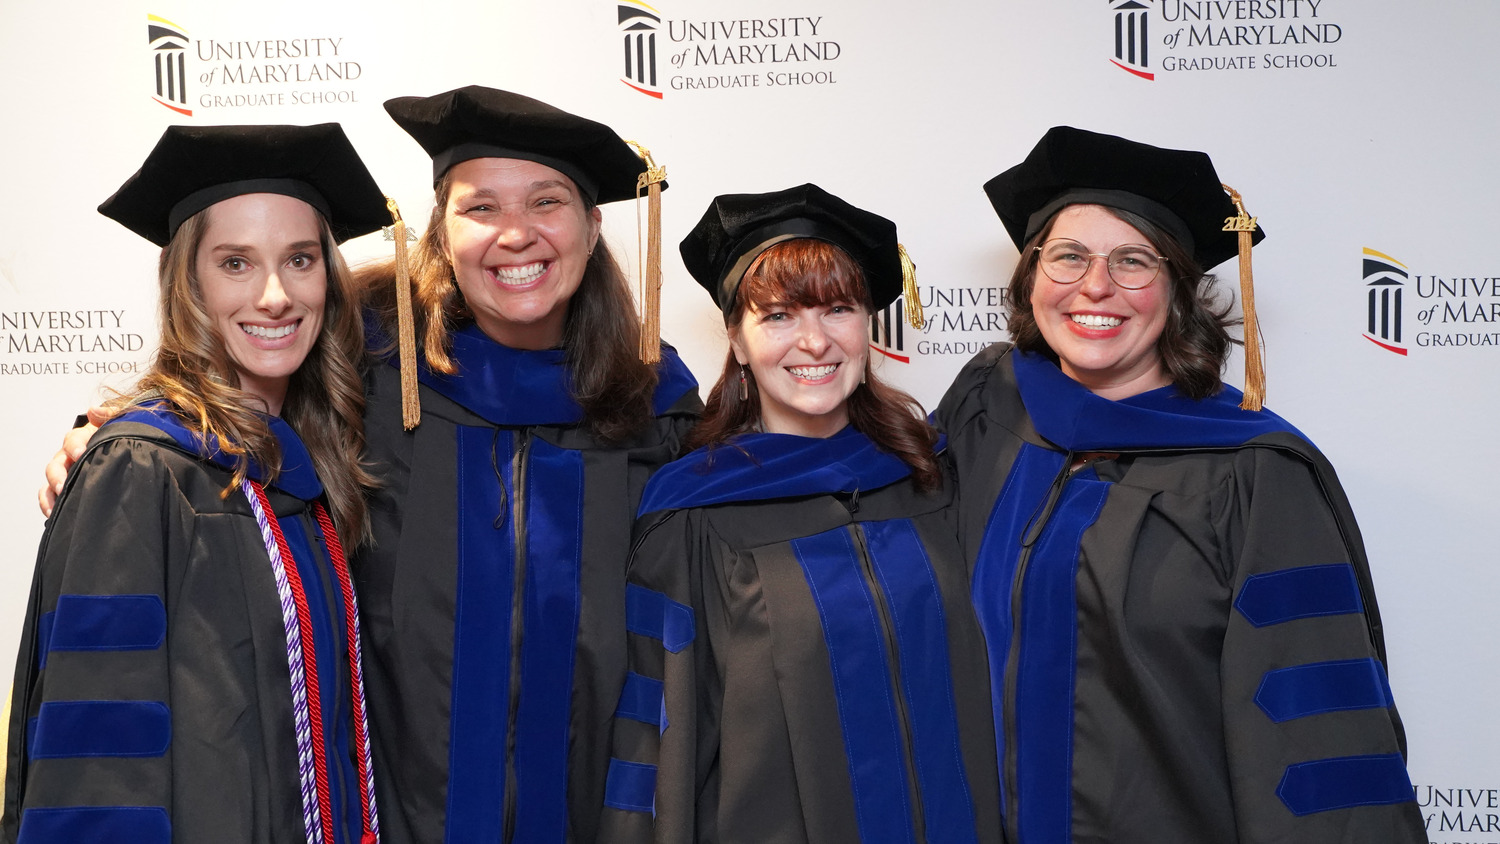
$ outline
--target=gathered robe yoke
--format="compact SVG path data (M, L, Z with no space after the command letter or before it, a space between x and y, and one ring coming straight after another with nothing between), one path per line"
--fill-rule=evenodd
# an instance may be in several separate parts
M4 802L3 840L28 844L117 841L135 844L288 844L306 841L293 701L282 607L266 546L249 502L238 488L222 495L231 478L230 461L213 443L205 449L177 417L159 408L141 408L120 416L97 432L71 472L42 539L16 670ZM344 600L310 502L323 494L309 454L286 422L267 418L282 450L282 471L265 489L307 591L320 688L336 844L358 844L361 832L361 805L352 744L351 695ZM254 463L249 477L264 480Z
M757 433L688 455L660 472L647 489L631 560L627 609L631 669L619 705L602 838L603 842L945 842L999 841L996 770L983 642L968 599L967 570L955 538L950 489L916 492L906 466L851 427L827 440Z
M372 503L373 548L363 548L355 568L367 642L365 654L384 841L398 843L593 842L602 804L612 712L625 674L625 572L630 526L636 503L652 472L678 455L680 439L701 411L695 382L673 350L664 347L652 427L621 445L602 446L582 426L561 350L522 351L500 346L472 326L454 332L454 377L420 368L422 422L413 432L402 431L399 376L394 360L375 366L368 387L366 426L369 456L384 485Z
M961 534L973 564L973 598L988 642L1005 824L1011 841L1023 844L1178 842L1209 844L1373 844L1426 841L1404 763L1404 734L1388 685L1379 615L1360 533L1331 465L1301 434L1270 411L1244 412L1232 386L1210 399L1190 400L1168 387L1114 402L1095 396L1044 358L999 344L982 351L961 373L936 413L958 467Z

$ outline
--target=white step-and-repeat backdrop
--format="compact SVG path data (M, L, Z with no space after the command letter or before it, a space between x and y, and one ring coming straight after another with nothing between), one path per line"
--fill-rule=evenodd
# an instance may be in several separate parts
M1207 150L1269 234L1256 253L1257 298L1268 351L1269 405L1308 432L1339 468L1365 532L1387 627L1392 683L1410 734L1410 768L1433 842L1500 841L1500 731L1497 727L1500 573L1495 545L1500 499L1483 475L1500 464L1500 375L1500 171L1493 152L1500 127L1494 44L1500 33L1500 5L1490 0L1082 0L896 3L885 0L464 0L222 3L209 0L91 0L80 6L8 2L0 12L0 399L4 404L0 481L0 661L11 664L42 520L34 503L42 465L71 419L108 385L127 386L151 354L155 333L155 248L93 210L131 174L167 124L342 122L383 186L420 225L431 204L429 160L382 112L382 100L478 83L518 91L605 122L647 145L668 169L665 333L704 383L715 379L726 347L717 312L678 264L673 247L716 193L773 190L808 181L896 220L917 267L927 326L915 331L894 316L874 334L884 374L932 407L965 359L1006 334L998 289L1018 257L979 189L984 180L1021 159L1048 126L1066 123L1162 145ZM607 235L633 257L637 211L627 203L606 208ZM345 248L354 261L389 253L376 234Z

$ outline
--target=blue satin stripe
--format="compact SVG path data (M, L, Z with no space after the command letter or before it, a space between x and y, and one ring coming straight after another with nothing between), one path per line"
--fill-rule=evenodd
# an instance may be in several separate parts
M1307 566L1254 575L1247 578L1233 604L1245 619L1258 628L1311 617L1361 613L1364 609L1354 568L1346 562L1328 565Z
M1077 630L1076 580L1081 536L1096 520L1110 487L1088 469L1071 478L1034 549L1023 575L1020 663L1018 668L1016 706L1018 770L1026 772L1020 783L1018 823L1023 840L1069 841L1071 828L1074 689Z
M860 839L865 844L912 841L914 831L899 724L892 692L884 639L873 600L860 569L860 562L846 527L792 541L791 545L805 573L820 617L828 650L854 799Z
M301 518L280 519L284 536L291 551L309 603L321 699L324 740L328 749L328 779L332 805L344 823L335 823L335 844L344 844L353 829L356 839L363 825L358 796L350 800L350 788L358 788L358 776L352 752L352 706L348 684L347 663L348 645L343 623L345 617L343 597L321 542L316 556L306 529L307 522ZM340 682L340 665L345 667L344 681Z
M1320 812L1359 806L1396 804L1415 800L1415 796L1409 780L1404 761L1400 754L1390 754L1324 759L1289 765L1277 789L1277 795L1293 814L1301 816Z
M627 631L661 640L668 651L677 653L691 643L696 633L692 609L669 598L664 594L635 584L628 584L626 592L626 617Z
M1045 498L1052 482L1062 467L1064 455L1028 444L1022 447L991 512L975 563L971 595L987 642L992 694L992 708L995 727L997 759L1001 761L1001 780L1006 776L1005 715L1003 708L1007 660L1014 629L1011 608L1015 576L1022 543L1030 518ZM1000 803L1005 812L1005 790L1002 786Z
M1276 723L1327 712L1364 709L1386 708L1393 705L1393 698L1385 671L1380 662L1372 658L1307 664L1269 671L1265 674L1254 699L1257 705Z
M499 841L503 833L503 797L505 785L506 731L510 694L510 632L513 601L514 535L509 509L504 509L494 471L500 470L505 488L511 489L512 440L507 432L497 433L488 427L456 427L458 556L447 801L446 842Z
M62 808L34 808L23 810L17 844L77 844L81 842L128 842L132 844L171 844L171 824L166 809L161 807L66 807Z
M910 467L849 425L829 438L812 438L788 434L754 433L737 435L724 444L700 448L663 467L648 483L639 506L638 514L734 502L758 501L809 495L869 491L890 485L910 476Z
M171 727L170 711L165 703L154 701L54 701L41 704L29 752L32 759L95 757L161 757L170 745Z
M55 612L42 613L38 620L37 633L37 659L40 668L45 669L47 665L47 657L50 650L50 640L55 617Z
M1251 411L1240 409L1241 392L1226 383L1217 394L1200 400L1188 398L1171 385L1116 401L1099 396L1061 371L1057 365L1039 353L1014 351L1009 355L1021 397L1037 432L1063 449L1084 451L1163 447L1235 447L1263 435L1285 432L1307 439L1301 432L1269 410Z
M517 789L515 841L564 841L567 832L568 756L575 653L579 619L584 470L581 452L559 448L535 439L530 448L527 476L525 617L516 748Z
M895 625L903 688L912 724L916 771L920 782L925 824L929 840L947 842L975 842L977 836L971 795L961 755L944 608L931 563L910 519L863 523L869 551Z
M163 600L156 594L130 595L89 595L63 594L58 597L48 648L53 651L96 651L151 650L159 648L165 637L166 617Z
M261 415L262 419L276 439L282 455L280 470L274 481L266 482L264 469L251 460L247 474L253 479L282 490L300 499L308 501L318 498L323 490L308 450L293 428L280 417ZM127 422L143 424L165 433L183 450L226 469L234 470L238 458L223 453L217 437L210 437L206 444L200 433L187 427L182 418L169 410L167 405L160 403L134 408L110 420L105 425Z
M654 794L657 766L611 758L607 775L604 804L609 807L626 811L654 812Z
M628 672L615 715L653 725L659 725L663 707L663 682L634 672Z

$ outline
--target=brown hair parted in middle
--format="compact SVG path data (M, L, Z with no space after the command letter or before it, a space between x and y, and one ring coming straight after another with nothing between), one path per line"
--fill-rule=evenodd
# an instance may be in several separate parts
M1189 252L1163 228L1136 213L1108 206L1099 206L1136 229L1167 258L1167 280L1171 285L1167 322L1156 345L1164 366L1178 391L1196 400L1216 394L1222 386L1222 379L1231 346L1240 342L1231 337L1227 329L1240 321L1229 317L1234 305L1232 296L1220 306L1213 276L1206 273ZM1036 248L1049 238L1057 217L1056 213L1022 249L1020 259L1005 293L1008 329L1018 350L1041 353L1057 362L1057 354L1049 347L1037 326L1030 301L1040 259Z
M579 287L570 300L562 340L571 376L573 396L583 410L585 426L603 443L617 443L646 428L654 417L652 399L658 381L656 368L639 360L640 325L628 282L604 240L600 239L587 261ZM444 173L435 189L435 205L425 231L412 250L410 267L417 345L428 366L438 373L455 374L450 331L473 321L445 254L447 206L452 184L451 176ZM368 305L375 310L393 347L397 331L395 265L389 260L360 268L357 272ZM587 214L595 205L580 193Z
M164 399L193 431L217 439L222 451L237 458L227 495L246 474L252 459L274 478L282 463L277 440L252 400L238 388L239 380L220 333L204 309L202 292L192 268L213 211L211 206L182 223L160 254L159 265L161 340L151 365L127 397L134 404ZM364 355L364 335L356 283L342 258L326 218L317 213L327 284L322 329L306 358L291 377L281 415L305 443L327 495L335 524L347 547L358 545L369 533L365 494L379 485L359 460L364 448L364 385L359 373Z
M810 238L799 238L776 243L758 256L746 271L725 324L731 333L737 331L751 302L761 306L775 304L806 307L839 302L858 304L868 312L872 302L860 267L846 252L829 242ZM942 482L934 449L938 434L926 421L919 404L911 396L882 382L866 358L864 380L848 399L850 424L882 449L895 455L910 467L915 485L922 490L932 490ZM724 444L731 436L756 430L761 418L759 391L752 378L747 384L747 399L739 398L740 367L732 350L727 355L724 370L708 396L703 417L687 438L687 449Z

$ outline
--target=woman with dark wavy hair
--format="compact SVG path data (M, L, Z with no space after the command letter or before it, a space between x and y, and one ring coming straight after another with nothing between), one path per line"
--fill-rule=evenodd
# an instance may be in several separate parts
M626 281L601 234L601 204L635 198L649 164L609 127L515 93L473 86L423 98L405 97L386 102L386 110L431 156L437 205L414 251L409 285L390 264L362 272L374 307L377 356L369 381L368 455L385 483L371 504L374 545L360 557L360 598L368 621L371 712L383 728L375 738L386 838L392 842L593 842L604 797L611 718L625 674L625 569L631 520L647 477L674 457L701 407L695 382L673 350L662 346L659 364L642 362L641 329ZM395 350L401 329L398 300L404 286L412 297L420 421L403 418L403 372Z
M1291 425L1259 405L1264 383L1251 366L1245 395L1220 380L1231 344L1227 306L1219 305L1205 270L1238 254L1247 277L1250 246L1262 236L1204 153L1165 149L1067 127L1052 128L1023 163L990 180L985 189L1022 256L1006 296L1013 342L987 348L964 368L936 413L958 468L960 535L972 562L973 598L988 645L1005 830L1011 842L1417 842L1426 840L1404 764L1405 738L1387 683L1382 632L1368 565L1353 514L1328 461Z
M982 641L968 598L966 569L954 537L951 484L934 448L937 438L911 397L883 384L869 364L868 316L900 295L904 273L894 224L809 185L774 193L719 196L681 247L685 264L723 310L732 348L691 442L697 449L656 474L644 495L628 577L630 671L618 708L603 830L604 840L650 842L998 841L995 766Z
M369 535L365 496L375 483L361 462L364 334L357 290L336 243L378 229L387 216L383 196L337 124L326 125L169 127L140 170L99 210L160 246L161 341L148 371L126 397L123 411L94 435L66 480L42 541L16 674L1 838L18 842L105 841L325 842L339 844L373 841L378 829L363 692L357 608L345 555Z

